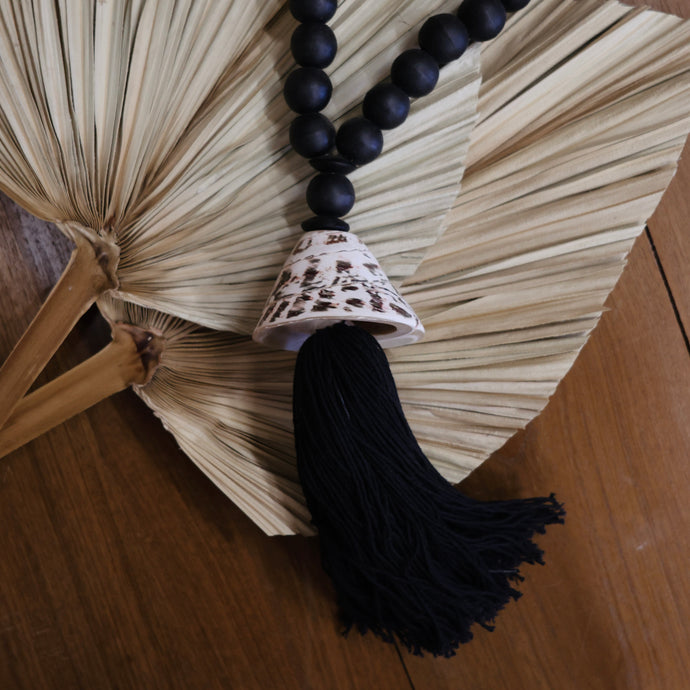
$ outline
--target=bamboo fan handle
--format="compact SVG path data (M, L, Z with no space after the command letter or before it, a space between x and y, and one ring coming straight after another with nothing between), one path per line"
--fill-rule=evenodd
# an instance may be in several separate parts
M113 341L102 350L84 362L22 399L9 418L4 428L0 430L0 458L102 400L134 384L143 385L151 379L159 363L165 341L160 334L127 324L116 324L113 328Z
M119 257L119 250L115 245L100 238L88 238L77 234L75 239L76 245L69 262L62 275L28 328L12 351L0 370L0 429L5 424L15 406L24 395L79 319L101 293L118 286L115 270Z

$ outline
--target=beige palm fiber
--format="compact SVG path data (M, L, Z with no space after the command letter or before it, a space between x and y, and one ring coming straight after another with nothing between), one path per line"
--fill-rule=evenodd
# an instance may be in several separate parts
M482 65L486 80L480 95L481 120L472 136L467 172L446 233L403 286L403 294L423 319L428 333L423 342L388 353L409 422L429 458L451 481L463 477L541 410L596 324L609 293L623 269L627 253L670 180L690 124L690 24L664 15L591 0L534 0L527 9L515 16L500 37L482 47ZM162 332L166 341L160 364L149 384L135 389L171 431L189 457L268 533L310 532L296 473L292 437L291 392L294 355L259 348L245 336L218 333L109 297L98 304L111 321L121 320Z
M288 150L287 129L292 116L282 98L282 79L293 66L288 43L293 20L279 0L107 0L95 2L0 1L0 188L36 216L53 222L76 244L73 259L29 331L0 371L0 425L81 314L103 291L114 290L131 301L215 328L249 332L303 216L303 183L311 168ZM415 108L409 129L391 135L388 155L352 178L362 193L353 224L366 233L393 275L400 280L410 274L443 229L443 217L457 194L478 88L477 50L449 69L438 91ZM376 13L362 0L348 0L333 27L346 47L329 70L339 87L328 114L335 119L354 109L368 88L386 74L391 57L412 41L421 19L453 4L436 0L377 3ZM400 160L416 160L418 183L397 179L392 187L390 171ZM401 184L409 191L400 204ZM398 216L389 213L398 202Z

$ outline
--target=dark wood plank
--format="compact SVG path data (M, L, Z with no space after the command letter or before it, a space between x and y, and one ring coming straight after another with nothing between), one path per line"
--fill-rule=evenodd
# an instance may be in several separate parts
M610 309L542 415L463 483L466 491L481 498L540 495L554 490L567 505L567 525L552 528L540 541L546 551L547 567L528 567L523 598L500 614L494 633L481 632L450 661L404 657L416 690L455 688L530 690L546 689L673 690L690 687L690 635L686 623L690 613L690 595L687 588L690 518L686 507L690 499L690 427L690 370L688 354L646 236L641 238L632 254L629 265L608 303Z

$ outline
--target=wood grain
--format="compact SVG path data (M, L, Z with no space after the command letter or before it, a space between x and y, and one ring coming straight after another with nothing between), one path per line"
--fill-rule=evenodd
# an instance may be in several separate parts
M528 569L523 598L500 615L495 633L479 632L452 660L411 657L369 636L340 637L330 587L319 566L316 540L264 537L183 455L147 408L130 392L121 393L0 461L0 689L248 688L505 689L685 690L690 684L687 571L690 548L688 452L690 448L688 351L670 299L687 315L687 199L690 194L690 155L686 155L680 174L649 227L669 286L664 281L647 237L638 242L622 280L608 303L610 310L542 416L480 468L463 486L475 496L489 498L557 491L569 509L568 521L542 538L548 565ZM0 360L5 357L57 279L70 251L62 237L0 197ZM77 364L108 341L107 327L90 312L54 358L39 383ZM681 0L656 3L657 7L690 14Z

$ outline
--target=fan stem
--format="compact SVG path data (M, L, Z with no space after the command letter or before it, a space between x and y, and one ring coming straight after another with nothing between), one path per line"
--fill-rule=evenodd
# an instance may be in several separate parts
M47 431L104 399L132 385L143 385L151 379L159 363L164 344L164 338L157 333L127 324L114 324L113 329L113 341L100 351L79 365L38 389L21 400L0 432L0 458Z
M81 316L85 313L98 296L107 290L117 287L118 283L115 271L119 258L119 248L113 243L102 238L77 234L74 238L76 246L63 273L30 325L10 354L0 370L0 429L5 424L15 406L22 398Z

